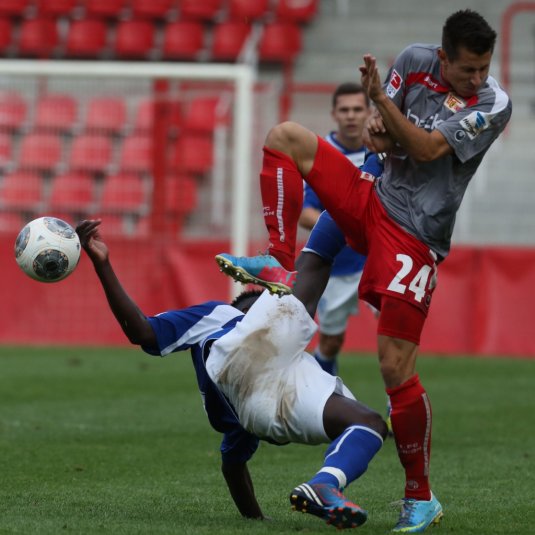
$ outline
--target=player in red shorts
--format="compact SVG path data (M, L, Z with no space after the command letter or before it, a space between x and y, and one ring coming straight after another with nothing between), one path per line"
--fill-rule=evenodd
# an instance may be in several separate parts
M299 273L327 269L343 232L350 246L368 257L360 285L360 296L381 311L378 326L378 349L381 372L392 407L391 418L398 454L406 476L405 492L400 517L393 531L407 533L421 532L442 517L442 507L431 491L429 479L429 464L431 449L431 404L414 368L421 334L436 283L437 264L447 256L456 215L467 186L490 146L504 129L511 115L511 100L488 73L497 35L482 16L469 9L452 14L444 24L441 45L412 45L399 53L382 86L374 57L367 54L361 67L362 83L378 112L367 128L370 134L369 149L389 154L380 180L358 170L341 154L311 132L296 123L283 123L272 129L266 138L261 183L265 220L269 233L270 255L237 258L223 253L216 258L222 269L237 280L260 283L275 292L288 293ZM297 222L301 208L303 179L313 188L329 214L318 222L294 270ZM324 268L309 259L324 258Z

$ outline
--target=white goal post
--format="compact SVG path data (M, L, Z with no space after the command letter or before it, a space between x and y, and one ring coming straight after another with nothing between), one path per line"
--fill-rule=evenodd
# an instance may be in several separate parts
M80 79L119 78L125 80L176 80L230 82L234 87L234 107L232 117L232 148L231 159L232 187L230 235L230 247L233 255L246 255L249 238L251 162L253 118L253 95L255 79L255 71L252 66L241 64L209 64L85 61L0 60L0 77L60 77L64 79Z

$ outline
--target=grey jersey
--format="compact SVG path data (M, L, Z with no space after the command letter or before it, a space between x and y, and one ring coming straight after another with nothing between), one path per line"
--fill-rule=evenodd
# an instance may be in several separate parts
M437 45L414 44L406 48L396 59L388 74L384 88L386 93L408 119L419 127L431 131L438 128L455 152L432 162L418 163L408 156L403 149L398 146L387 160L381 180L377 182L377 193L388 214L403 228L426 244L443 258L448 255L456 214L469 182L490 146L504 129L511 115L512 107L510 99L491 76L473 98L465 99L458 96L446 85L441 76Z

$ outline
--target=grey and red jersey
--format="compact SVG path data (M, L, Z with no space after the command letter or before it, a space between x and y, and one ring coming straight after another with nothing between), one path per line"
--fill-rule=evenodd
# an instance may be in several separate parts
M455 94L442 77L437 45L415 44L406 48L396 59L387 76L384 88L387 95L410 121L419 127L429 131L437 129L442 133L455 153L430 162L418 163L407 155L399 145L387 159L381 180L377 181L377 191L380 199L387 212L400 226L426 244L442 258L447 256L457 212L469 182L490 146L504 129L511 115L512 105L508 96L490 75L482 88L472 98L464 99Z

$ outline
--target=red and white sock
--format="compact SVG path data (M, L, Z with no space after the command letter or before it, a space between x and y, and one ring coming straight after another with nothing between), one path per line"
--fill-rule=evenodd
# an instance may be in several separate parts
M260 176L260 180L264 219L269 235L269 253L277 259L286 270L295 271L295 257L298 222L302 207L303 199L303 179L294 162L288 155L276 150L264 147L263 167Z
M431 446L431 431L432 415L431 406L426 392L420 382L417 374L397 387L385 389L390 399L392 410L390 415L398 453L401 463L405 470L406 478L405 497L420 500L431 500L431 494L429 480L429 466Z

